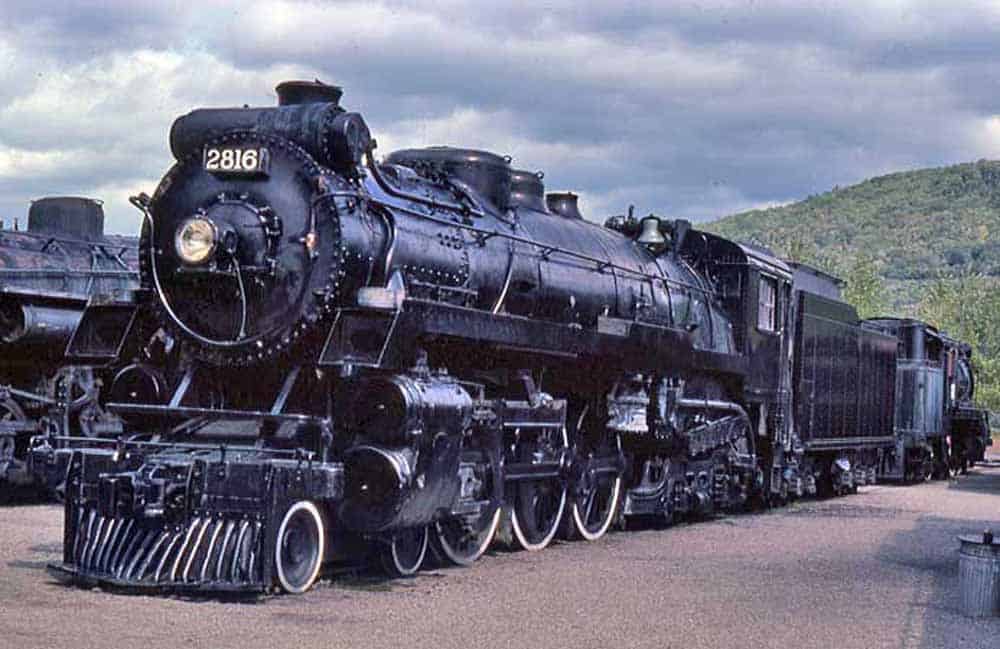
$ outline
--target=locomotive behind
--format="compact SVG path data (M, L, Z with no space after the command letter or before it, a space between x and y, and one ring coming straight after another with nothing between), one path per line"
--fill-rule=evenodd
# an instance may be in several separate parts
M862 327L853 308L816 291L773 254L654 216L616 215L603 226L582 219L573 193L545 193L542 174L512 169L508 158L484 151L438 147L397 151L380 160L363 117L340 107L341 89L316 82L287 82L278 86L279 105L266 108L198 109L176 120L169 136L175 163L153 195L134 198L145 217L139 247L141 286L129 299L84 313L70 349L82 357L114 356L127 366L116 375L108 408L123 417L130 434L115 441L73 440L64 448L36 449L67 480L64 557L56 572L84 582L167 590L307 590L325 562L371 555L397 576L418 571L430 545L442 560L466 566L485 553L498 532L524 550L540 550L561 534L594 541L618 522L702 516L815 492L838 493L873 480L879 451L893 445L892 405L896 342L889 334Z
M880 468L883 478L911 482L930 478L945 479L955 470L964 470L970 463L982 460L990 440L987 412L975 405L971 346L951 338L927 323L915 319L877 318L866 321L866 326L888 333L898 340L895 420L897 436L895 445L885 456Z
M121 430L102 408L99 396L102 380L108 379L101 369L88 364L68 363L63 353L91 297L110 295L138 287L136 239L103 233L104 217L101 201L76 197L48 197L33 201L29 209L26 229L0 227L0 423L0 485L23 485L38 482L27 462L31 436L39 433L88 436L113 435Z
M946 359L947 393L945 397L950 451L950 472L964 472L975 463L984 461L987 447L992 446L993 441L991 435L988 410L977 405L975 401L975 373L973 369L972 348L969 344L944 335L945 345L948 350Z

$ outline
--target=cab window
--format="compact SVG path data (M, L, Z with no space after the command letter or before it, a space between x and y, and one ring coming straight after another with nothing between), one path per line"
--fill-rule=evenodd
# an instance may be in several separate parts
M758 329L762 331L771 332L777 332L779 329L778 310L778 283L776 279L771 277L761 276L759 284L758 301Z

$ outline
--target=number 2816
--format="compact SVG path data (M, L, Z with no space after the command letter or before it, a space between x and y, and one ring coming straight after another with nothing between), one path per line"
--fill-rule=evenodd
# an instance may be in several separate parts
M254 173L266 172L267 153L266 149L250 148L246 149L238 148L223 148L207 147L204 154L204 168L211 172Z

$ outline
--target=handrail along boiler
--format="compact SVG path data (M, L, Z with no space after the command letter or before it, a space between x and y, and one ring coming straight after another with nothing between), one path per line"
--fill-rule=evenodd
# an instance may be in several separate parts
M870 450L892 442L881 429L845 432L851 381L839 374L843 404L803 449L793 416L796 319L792 268L768 253L658 218L611 217L604 227L581 219L574 193L545 194L542 174L511 169L509 159L484 151L438 147L397 151L376 162L375 145L361 116L340 108L341 89L316 82L285 82L275 108L199 109L176 120L169 139L176 162L152 196L134 199L145 215L140 246L141 290L121 307L144 325L121 330L147 339L117 348L140 350L117 376L110 405L137 434L114 442L79 442L55 453L67 482L65 554L58 570L83 581L165 589L307 590L326 561L374 552L391 573L406 575L418 570L430 544L441 559L465 566L483 554L497 533L526 550L544 549L559 533L597 540L619 519L705 515L820 489L848 490L869 473ZM877 353L889 337L860 328L852 312L805 300L798 309L830 324L835 333L812 332L811 358L830 358L862 339ZM96 355L85 343L104 320L88 313L79 324L77 353ZM884 361L873 366L891 385L893 366Z

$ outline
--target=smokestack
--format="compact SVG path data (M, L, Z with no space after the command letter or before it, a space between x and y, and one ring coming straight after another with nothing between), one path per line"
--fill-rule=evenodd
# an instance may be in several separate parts
M342 87L326 84L319 81L290 80L279 83L275 89L278 96L278 105L282 106L313 103L329 103L338 104L343 92Z

